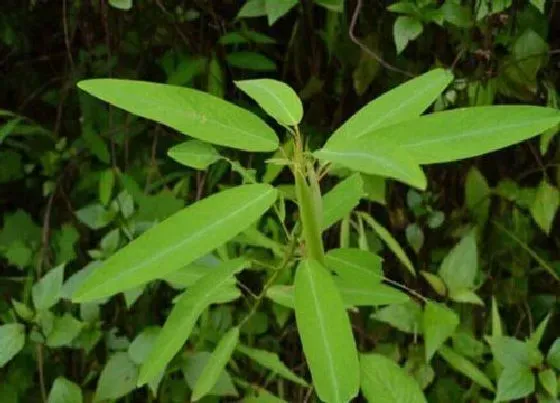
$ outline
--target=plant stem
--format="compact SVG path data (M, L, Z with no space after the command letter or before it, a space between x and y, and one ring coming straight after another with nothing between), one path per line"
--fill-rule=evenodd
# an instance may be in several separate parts
M294 167L295 185L303 236L305 244L305 256L324 264L324 251L322 239L320 222L322 219L322 210L320 188L314 171L311 165L308 166L305 160L302 139L299 130L296 125L295 132Z

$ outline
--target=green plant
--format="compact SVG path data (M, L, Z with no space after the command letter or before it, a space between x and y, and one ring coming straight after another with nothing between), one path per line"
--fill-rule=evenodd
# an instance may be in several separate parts
M197 399L212 388L239 343L239 330L257 314L262 299L273 291L276 278L297 265L293 289L285 288L274 297L295 308L296 322L315 389L320 399L330 402L345 402L356 396L361 385L365 397L372 398L377 389L371 374L383 369L399 378L400 370L374 356L362 355L360 359L345 306L354 305L352 290L363 290L382 299L384 289L392 291L388 298L409 300L398 283L391 282L397 289L382 285L383 273L372 266L376 258L356 249L343 248L325 252L321 233L331 224L348 216L362 196L361 183L351 176L338 186L353 180L357 190L352 201L321 195L320 182L332 166L339 165L360 173L391 178L421 189L428 187L421 165L448 162L483 154L514 144L541 133L560 123L560 113L553 109L525 106L481 107L451 110L420 116L453 79L448 71L436 69L405 83L368 104L334 132L323 147L315 151L306 149L306 140L299 127L303 114L302 104L293 90L281 82L265 79L236 82L238 87L257 102L286 132L294 153L268 162L289 167L293 175L299 220L289 231L285 223L286 209L284 197L270 184L260 183L245 184L219 192L180 211L144 233L109 258L82 281L71 299L79 303L94 302L191 268L190 264L217 249L254 224L272 207L279 223L285 230L282 253L249 313L221 339L194 387ZM255 152L273 152L279 150L279 141L273 129L254 115L227 102L195 90L138 81L97 79L83 81L78 85L82 90L136 115L154 120L204 142ZM167 366L189 337L196 322L210 304L227 302L233 276L246 268L263 269L259 260L230 249L219 254L227 260L207 273L194 269L198 278L178 299L140 368L137 385L150 384L154 391ZM438 351L452 363L453 356L443 344L454 332L459 322L457 314L447 306L421 298L424 303L423 326L427 362ZM172 151L173 158L191 166L201 160L206 166L220 159L219 154L208 144L201 143L183 155ZM367 214L359 213L358 217L375 230L404 263L411 275L416 275L413 266L391 235ZM494 387L468 366L456 364L490 390ZM413 383L407 386L416 401L422 401L420 390ZM392 304L385 300L375 305Z

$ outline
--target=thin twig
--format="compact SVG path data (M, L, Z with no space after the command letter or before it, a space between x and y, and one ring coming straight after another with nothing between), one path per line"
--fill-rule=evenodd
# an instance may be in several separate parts
M357 23L359 15L361 11L363 4L363 0L357 0L357 4L352 16L350 25L349 30L349 36L352 41L359 46L362 50L377 61L380 65L389 70L399 73L403 74L409 77L415 77L416 75L408 71L399 68L392 65L384 60L376 53L370 49L362 42L355 36L355 27Z

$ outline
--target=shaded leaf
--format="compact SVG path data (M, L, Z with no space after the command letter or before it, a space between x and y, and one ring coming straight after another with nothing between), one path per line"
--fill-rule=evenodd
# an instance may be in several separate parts
M24 325L16 323L0 326L0 368L4 367L13 357L21 351L25 343L25 329Z
M125 352L118 352L113 354L103 369L99 378L95 395L96 401L113 399L117 399L126 395L131 392L136 388L136 384L138 373L138 367L130 360L129 355Z
M535 388L535 378L530 369L522 367L505 367L498 380L497 389L496 402L514 400L522 398L534 392Z
M79 386L63 377L56 378L50 391L48 397L48 403L82 403L83 399L82 392Z
M433 302L428 302L425 307L423 318L423 322L425 346L426 360L428 363L435 353L443 344L455 331L460 322L458 315L449 308L441 304Z
M190 140L175 146L168 150L167 155L179 163L186 166L201 170L205 169L210 165L216 162L222 158L221 156L213 146L207 143L197 140Z
M141 368L137 385L142 385L152 379L163 370L167 364L180 349L189 336L199 316L213 301L217 292L226 284L233 275L246 267L248 262L241 258L230 261L198 280L187 292L183 294L173 308L156 340L153 348Z
M208 393L216 383L228 362L239 340L239 327L234 327L223 336L220 340L197 380L194 387L191 399L197 401Z
M60 300L63 282L64 272L64 265L61 265L53 269L52 269L36 283L33 285L32 292L32 298L34 306L37 310L47 310L56 304Z
M380 354L362 354L360 357L361 379L361 388L366 399L371 402L396 403L425 403L426 400L417 382L403 369L390 359Z
M279 376L305 387L308 386L307 382L294 373L281 361L276 353L270 352L263 350L251 348L243 345L237 345L237 351L248 357L265 368L270 370Z
M227 54L226 61L233 67L246 70L255 71L276 71L276 63L264 55L260 53L248 51L239 51L237 52L231 52ZM272 151L278 146L275 144L274 148L265 150L268 151Z
M443 345L438 350L438 354L454 369L466 376L474 382L490 391L494 391L495 390L493 385L489 378L473 363L455 351Z
M551 185L544 179L538 186L536 196L531 208L531 214L537 224L545 233L549 234L552 227L552 224L560 203L560 192L556 187Z
M269 26L271 26L280 18L286 14L297 4L298 4L298 0L265 0L265 8L267 16Z

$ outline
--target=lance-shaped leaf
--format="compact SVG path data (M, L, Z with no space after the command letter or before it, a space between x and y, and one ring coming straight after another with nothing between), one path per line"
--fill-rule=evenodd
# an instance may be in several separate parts
M216 383L230 358L239 340L239 327L234 327L223 336L210 357L200 376L198 378L194 387L191 400L193 401L197 401L208 393Z
M355 248L341 248L330 250L326 255L325 263L327 267L335 272L339 276L346 281L358 284L377 284L381 282L383 278L382 263L383 259L376 255L370 252Z
M349 308L359 306L378 306L394 304L401 304L410 300L408 295L396 289L386 285L377 283L378 284L360 285L340 279L335 279L335 283L343 301L344 307ZM267 291L266 296L276 303L285 307L293 309L295 305L294 298L294 286L276 285L271 287Z
M112 256L89 276L74 294L73 301L82 302L103 298L138 286L156 278L160 278L186 265L208 253L246 229L262 215L275 202L277 191L269 185L257 184L241 186L215 194L178 212L146 232Z
M262 366L272 371L282 378L289 380L305 387L308 386L307 382L295 374L280 360L277 354L263 350L250 348L243 345L238 345L237 350Z
M246 267L244 259L235 259L224 264L199 280L183 294L172 310L156 340L150 353L141 368L138 380L138 385L142 385L157 376L180 349L188 338L198 318L207 307L213 302L216 292L227 283L232 276Z
M327 145L343 144L347 140L359 138L370 133L375 130L385 126L392 125L409 119L416 118L428 108L453 79L452 72L441 69L435 69L406 82L391 90L367 104L354 115L349 120L336 130L328 141Z
M360 215L368 224L387 245L390 250L394 253L401 262L409 271L413 276L416 276L416 272L412 263L405 252L397 241L391 234L388 230L370 216L370 215L364 213Z
M330 191L323 196L323 213L322 230L326 230L335 223L343 218L353 210L353 208L357 206L362 196L364 195L362 178L360 174L357 173L350 176L343 181L339 183Z
M474 364L466 358L461 355L450 348L443 345L438 350L438 354L453 368L466 376L479 385L491 391L495 390L494 386L485 374Z
M151 119L195 138L219 145L250 151L263 152L274 151L278 146L278 139L272 128L267 125L258 117L250 112L228 102L204 92L192 89L163 84L140 81L113 79L93 79L79 82L78 87L92 95L117 107L144 118Z
M423 171L410 153L405 150L392 139L379 136L366 136L357 140L349 140L333 145L328 144L313 154L319 159L339 164L359 172L391 178L395 179L423 190L427 185L427 181Z
M268 79L256 79L254 80L236 81L237 88L239 88L258 103L263 109L281 125L288 126L294 126L300 123L303 116L303 107L299 98L293 89L284 83L276 80Z
M481 155L515 144L539 134L560 123L560 111L550 108L527 106L489 106L481 107L463 108L435 113L376 130L363 136L360 140L335 147L328 147L331 152L366 149L382 139L389 140L408 153L418 164L428 164L448 162Z
M320 399L327 402L348 402L358 394L360 376L358 356L348 316L344 308L343 302L331 276L326 269L314 260L305 260L297 269L295 279L295 307L296 321L306 359L310 369L316 391Z

